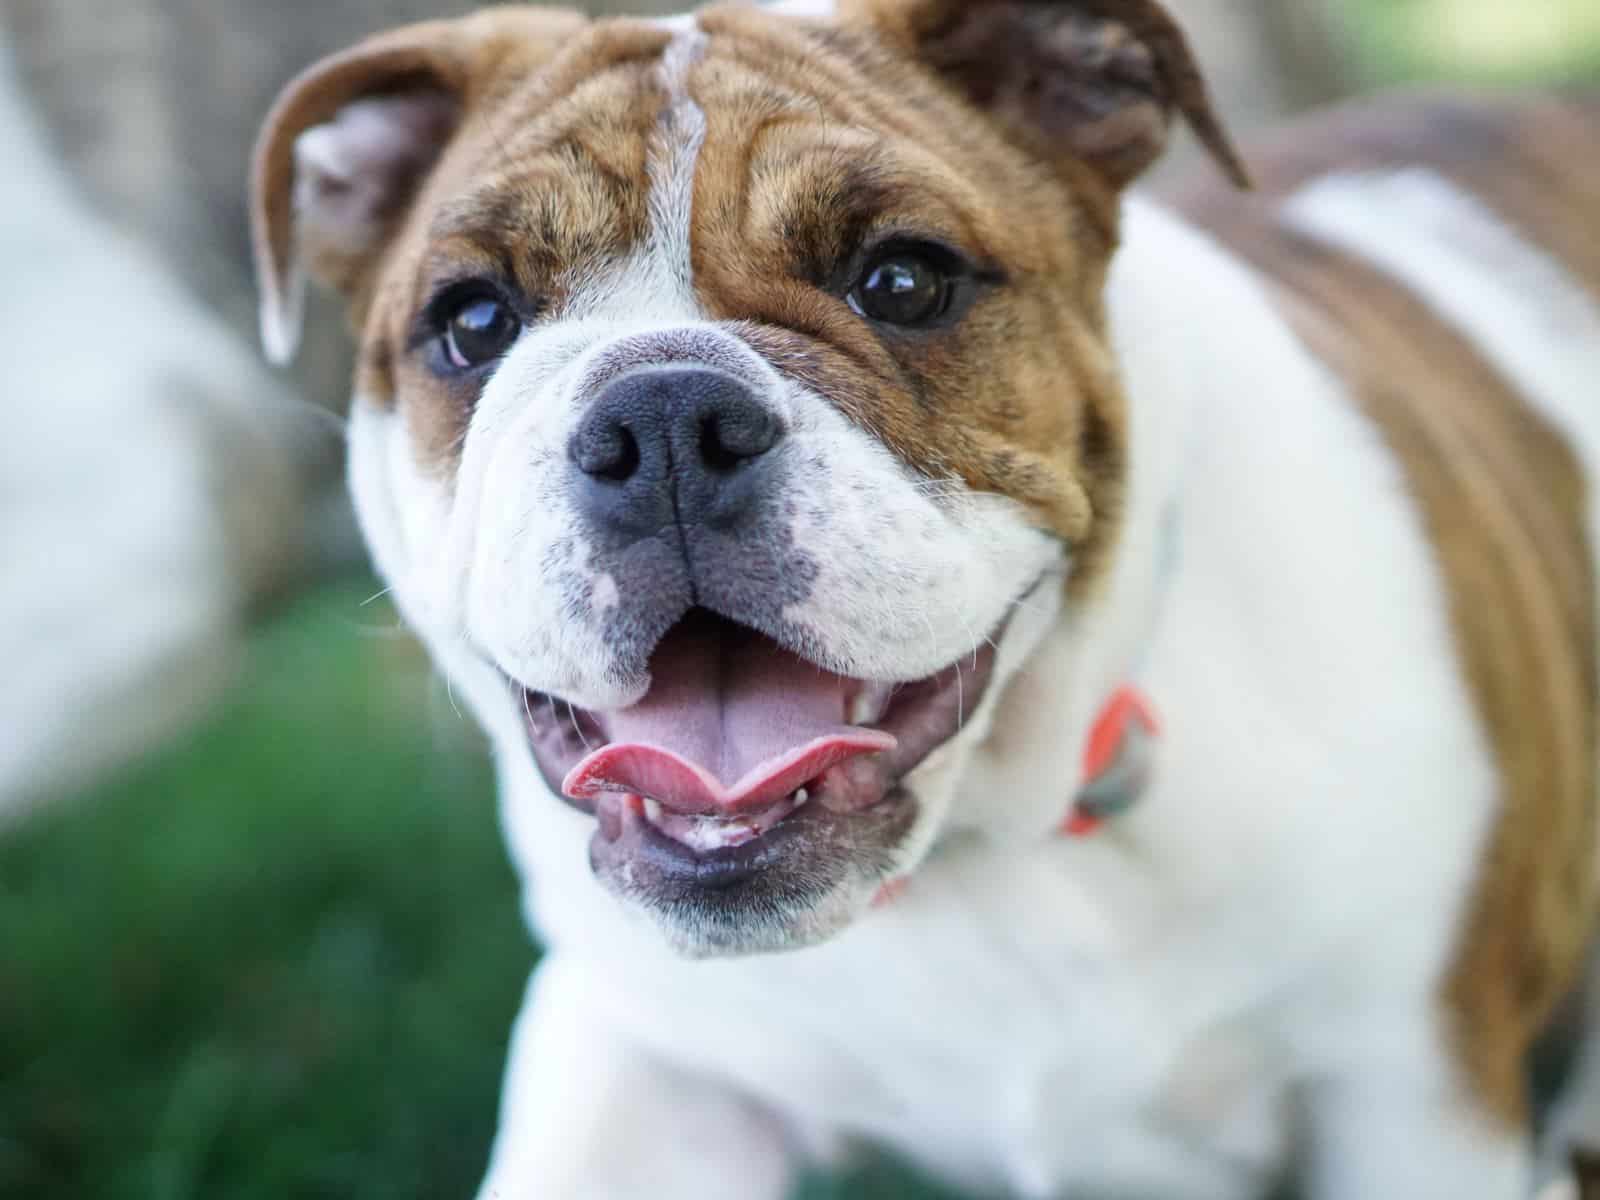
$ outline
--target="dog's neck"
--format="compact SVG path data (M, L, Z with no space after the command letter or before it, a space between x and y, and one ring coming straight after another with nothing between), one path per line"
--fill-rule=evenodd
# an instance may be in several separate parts
M1130 461L1124 522L1112 572L1086 604L1065 609L1026 668L1013 677L997 706L991 732L972 763L955 819L1023 841L1054 834L1080 775L1081 757L1095 719L1119 688L1141 683L1172 614L1174 575L1182 564L1210 558L1218 523L1206 520L1208 481L1195 475L1215 471L1219 442L1249 438L1249 422L1234 408L1266 399L1241 393L1253 376L1249 344L1218 337L1230 325L1291 337L1256 278L1202 233L1151 202L1135 196L1126 205L1123 246L1113 265L1107 295L1112 342L1124 377L1130 412ZM1061 779L1060 789L1040 791L1040 779Z
M1211 376L1218 375L1214 329L1220 304L1233 311L1259 297L1227 295L1239 268L1198 233L1164 210L1136 196L1126 202L1124 237L1108 282L1107 308L1113 349L1122 370L1128 402L1130 458L1125 512L1116 565L1103 595L1094 599L1080 622L1085 648L1085 687L1104 694L1137 677L1159 622L1177 557L1185 551L1184 507Z

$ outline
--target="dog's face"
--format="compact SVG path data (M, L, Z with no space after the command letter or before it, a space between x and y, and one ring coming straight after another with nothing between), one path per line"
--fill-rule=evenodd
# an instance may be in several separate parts
M1065 603L1088 597L1114 549L1127 452L1123 401L1105 340L1100 293L1115 239L1118 191L1158 153L1174 112L1186 112L1221 156L1228 156L1179 33L1149 0L1068 3L863 0L834 15L726 6L675 22L591 21L569 13L514 8L396 32L318 66L289 88L258 148L255 197L269 344L290 349L296 275L304 269L347 294L363 344L351 431L358 509L404 612L501 737L500 751L596 818L590 857L597 876L693 954L761 950L807 943L840 927L932 845L993 696Z

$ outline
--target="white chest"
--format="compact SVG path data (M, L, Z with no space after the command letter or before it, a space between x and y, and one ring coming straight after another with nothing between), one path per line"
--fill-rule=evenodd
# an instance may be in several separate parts
M1195 978L1188 964L1209 956L1183 933L1169 946L1152 933L1149 896L1122 911L1104 902L1113 895L1135 898L1136 879L1104 891L1093 848L1059 842L1022 856L958 846L919 871L905 897L824 946L785 955L730 961L684 962L657 948L651 931L638 926L576 876L537 891L538 917L556 943L592 959L606 1016L664 1057L735 1084L780 1111L813 1140L859 1135L887 1143L949 1178L1026 1195L1052 1196L1069 1187L1201 1196L1238 1194L1240 1179L1266 1171L1282 1149L1276 1103L1284 1071L1267 1022L1240 1019L1249 1006L1231 969ZM541 843L552 868L561 857L546 836ZM1175 977L1190 977L1182 989L1165 986Z

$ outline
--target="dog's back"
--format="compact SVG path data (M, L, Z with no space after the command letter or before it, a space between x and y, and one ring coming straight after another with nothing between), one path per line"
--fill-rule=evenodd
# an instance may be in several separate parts
M1526 1052L1578 975L1595 908L1596 646L1593 541L1600 524L1595 472L1600 466L1600 95L1570 94L1515 100L1425 96L1347 106L1292 126L1249 158L1258 186L1247 198L1202 183L1174 196L1180 209L1266 275L1303 338L1346 381L1397 457L1438 552L1466 677L1500 764L1503 802L1483 877L1458 949L1448 994L1468 1063L1481 1089L1516 1105Z
M1188 214L1243 251L1257 241L1256 227L1274 222L1277 207L1310 184L1334 176L1424 170L1435 173L1485 206L1521 236L1556 260L1600 300L1600 94L1592 89L1514 98L1464 94L1424 94L1357 101L1296 121L1252 148L1249 159L1257 190L1246 199L1204 177L1174 191L1173 197Z

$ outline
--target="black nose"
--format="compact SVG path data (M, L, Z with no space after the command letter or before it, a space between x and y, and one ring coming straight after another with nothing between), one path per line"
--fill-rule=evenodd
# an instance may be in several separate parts
M729 528L748 512L766 480L767 453L780 441L784 431L776 415L743 382L721 371L697 367L664 367L631 372L605 386L570 441L570 457L585 477L585 505L592 520L629 537L645 537L675 522Z

